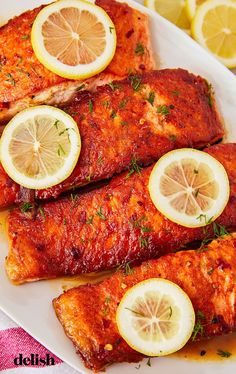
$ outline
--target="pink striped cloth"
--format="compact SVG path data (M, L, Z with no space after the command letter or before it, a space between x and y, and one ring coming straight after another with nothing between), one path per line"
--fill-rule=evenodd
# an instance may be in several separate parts
M0 310L0 372L4 370L4 374L30 374L40 369L40 373L45 374L77 374L80 373L63 362L35 340L27 333L13 322L4 314ZM14 364L14 359L20 355L21 353L23 357L31 357L31 353L36 357L47 357L53 358L55 365L45 366L43 364L33 365L22 366Z

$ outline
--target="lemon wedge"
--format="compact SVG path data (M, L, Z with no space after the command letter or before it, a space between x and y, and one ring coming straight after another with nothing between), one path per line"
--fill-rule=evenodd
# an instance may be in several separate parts
M186 8L185 4L185 0L145 0L144 3L147 7L155 11L168 20L173 23L177 26L183 29L188 29L190 28L190 24L189 20L187 16Z
M195 14L198 7L206 1L207 0L186 0L186 8L187 16L188 16L190 21L192 21L193 18Z
M66 179L72 172L77 162L81 148L81 141L79 131L76 122L71 117L61 110L48 106L38 106L23 111L19 113L8 123L3 132L0 145L0 159L3 167L8 175L16 182L22 186L33 189L42 189L50 187L59 183Z
M186 227L199 227L207 225L218 217L224 209L229 199L229 194L230 190L228 176L222 164L207 153L193 149L178 149L170 152L163 156L155 165L151 173L149 181L149 192L152 200L157 209L170 220Z
M191 301L186 293L176 284L167 280L159 278L153 278L139 283L127 291L123 297L118 307L116 315L116 320L119 332L128 345L138 352L148 356L162 356L170 354L182 348L191 337L195 322L195 313Z
M101 8L89 2L81 0L61 0L53 3L47 6L40 11L36 18L32 28L31 39L33 49L38 60L47 68L60 76L71 79L78 79L90 77L104 70L111 61L115 53L116 47L116 33L115 26L106 12Z
M223 64L230 68L236 67L236 1L226 0L208 0L198 7L197 11L193 20L191 29L193 37L204 47L214 54Z

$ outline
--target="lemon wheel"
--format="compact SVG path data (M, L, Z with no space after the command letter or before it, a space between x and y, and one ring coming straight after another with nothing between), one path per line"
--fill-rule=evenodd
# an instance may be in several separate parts
M43 65L53 72L65 78L76 79L87 78L96 74L104 70L111 61L114 55L116 47L116 33L115 26L106 12L101 8L91 3L81 0L62 0L53 3L47 6L40 11L36 18L32 28L31 38L32 46L36 56Z
M22 186L33 189L42 189L50 187L61 182L71 174L77 162L81 148L81 143L79 131L76 123L71 117L61 110L48 106L38 106L23 111L18 114L8 123L3 132L0 145L0 157L2 165L8 175L16 182Z
M185 4L185 0L145 0L144 4L149 8L155 11L168 20L173 23L177 26L183 29L189 29L190 27L190 23L188 18L187 15Z
M191 29L193 37L204 47L214 54L223 64L230 68L236 67L236 1L232 0L208 0L198 7L197 11L193 20Z
M229 182L227 174L222 164L214 158L205 152L192 149L178 149L170 152L163 156L155 165L151 173L149 181L149 190L152 201L158 210L170 220L186 227L199 227L207 225L218 217L224 209L229 199Z
M170 354L182 348L190 338L194 327L195 319L195 313L191 302L187 294L177 285L167 280L159 278L154 278L139 283L126 292L119 305L116 315L117 326L122 337L133 349L147 356L162 356Z
M197 8L207 0L186 0L186 8L187 14L189 18L190 21L192 21L192 20L195 15Z

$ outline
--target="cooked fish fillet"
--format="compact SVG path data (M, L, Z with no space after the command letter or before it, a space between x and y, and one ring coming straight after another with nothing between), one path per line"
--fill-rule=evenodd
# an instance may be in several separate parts
M196 251L185 251L167 255L157 260L145 262L140 266L133 268L131 274L127 275L120 271L98 285L87 285L71 289L53 301L55 311L67 335L71 339L82 358L86 367L95 371L103 370L107 365L118 362L136 362L141 360L144 356L130 348L120 335L117 328L115 314L120 301L127 290L139 282L151 278L162 278L167 279L179 285L189 296L193 304L197 317L200 311L203 317L200 321L203 327L203 334L198 333L197 339L207 338L231 332L236 329L236 234L214 241L207 246L207 250L200 253ZM110 350L105 349L108 343L112 349Z
M135 158L139 163L146 165L155 161L166 152L176 148L187 147L201 148L222 138L224 131L212 98L209 102L209 88L204 79L180 69L167 69L158 71L149 72L139 76L131 76L124 80L101 87L93 94L86 92L82 93L68 105L64 109L73 116L80 130L82 142L82 148L79 160L71 176L63 182L52 188L35 192L22 188L7 177L0 165L0 186L2 193L0 197L0 207L23 201L32 201L38 199L56 198L64 191L108 178L128 168Z
M129 177L127 172L114 178L109 185L82 195L73 195L58 201L45 204L40 210L35 212L31 210L23 214L18 208L11 211L9 217L8 231L10 242L10 250L6 262L6 268L9 278L15 283L21 283L41 279L67 275L72 275L110 269L129 261L142 260L159 257L177 249L182 245L205 238L207 234L205 228L197 228L193 229L180 226L168 220L156 209L150 198L147 186L152 167L148 167L138 174L134 174ZM231 191L229 203L217 222L227 228L236 227L236 171L235 164L236 144L222 144L211 147L205 150L223 164L229 176ZM212 234L212 226L208 226L210 236Z
M70 100L81 86L83 82L86 89L92 89L97 86L127 75L130 71L137 72L141 72L151 70L155 68L155 63L152 54L152 50L150 40L150 35L147 16L134 9L130 8L127 4L116 2L112 0L97 0L96 4L101 7L109 14L115 25L117 33L117 48L115 56L111 63L104 72L84 82L69 80L60 77L46 69L37 59L34 53L31 45L30 34L33 23L37 15L43 6L23 14L11 20L4 26L0 28L0 124L6 122L19 111L25 108L45 103L53 105L57 105ZM134 53L139 43L143 48L143 53Z

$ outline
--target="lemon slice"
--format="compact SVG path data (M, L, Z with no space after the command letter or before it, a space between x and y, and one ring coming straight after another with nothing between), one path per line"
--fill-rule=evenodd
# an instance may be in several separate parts
M116 35L115 26L106 12L101 8L91 3L81 0L62 0L53 3L41 10L36 18L32 28L31 39L33 49L40 62L51 71L65 78L76 79L87 78L96 74L104 70L111 61L115 53L116 45Z
M159 13L159 14L173 23L177 26L183 29L189 29L190 27L190 23L188 18L187 15L185 4L185 0L145 0L144 4L149 8Z
M23 111L19 113L8 123L3 132L0 145L0 157L2 165L8 175L16 182L22 186L33 189L42 189L50 187L59 183L66 179L72 172L77 162L81 148L81 143L79 131L76 123L71 117L61 110L48 106L38 106Z
M116 319L119 332L125 341L135 350L147 356L162 356L170 354L182 348L190 338L195 324L195 313L191 302L187 294L176 284L164 279L158 278L154 278L139 283L127 291L120 302L116 315Z
M163 156L155 165L151 173L149 181L149 192L152 200L157 209L170 220L186 227L199 227L207 225L218 217L224 209L229 199L229 182L227 174L222 164L210 155L204 152L192 149L178 149L170 152Z
M211 52L225 65L230 68L236 67L236 1L224 0L209 0L197 8L197 11L192 23L192 35L200 44Z
M192 21L193 18L196 12L198 6L199 6L205 2L207 0L186 0L186 6L187 16L188 16L190 21Z

